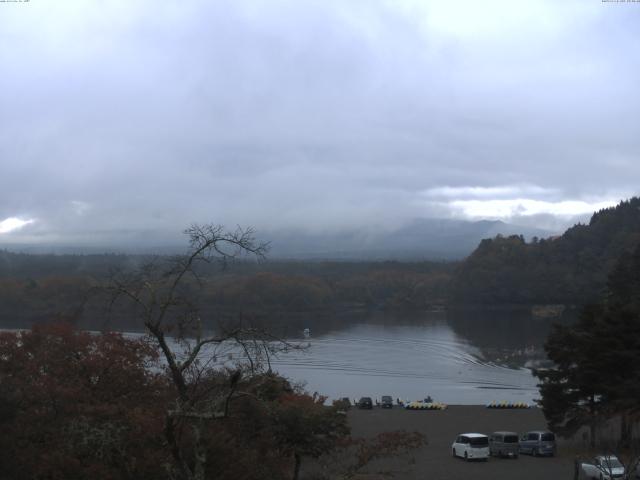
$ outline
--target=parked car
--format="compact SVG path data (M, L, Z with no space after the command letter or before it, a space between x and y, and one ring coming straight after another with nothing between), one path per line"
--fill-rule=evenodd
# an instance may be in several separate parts
M519 453L527 453L536 456L543 455L554 456L556 452L556 445L555 436L553 433L546 431L530 431L523 434L519 442Z
M371 398L369 397L361 397L357 405L361 409L372 409L373 407L373 403Z
M381 408L393 408L393 401L392 397L387 395L383 395L381 398Z
M519 450L519 438L517 433L506 431L493 432L489 437L489 447L490 455L494 456L518 458Z
M453 457L461 457L468 461L471 460L480 460L487 461L489 454L489 440L486 435L478 433L466 433L458 435L452 446L452 453Z
M609 480L622 479L626 478L626 470L624 466L615 455L598 455L590 463L581 463L581 477L585 479Z

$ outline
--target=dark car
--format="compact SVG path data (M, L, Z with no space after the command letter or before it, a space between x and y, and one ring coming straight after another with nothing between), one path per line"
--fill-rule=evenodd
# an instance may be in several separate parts
M385 395L381 397L381 408L393 408L393 400L391 396Z
M358 404L358 408L363 409L372 409L373 407L373 403L371 398L369 397L363 397L359 400Z
M521 438L519 444L519 449L520 453L526 453L534 456L545 455L554 456L556 452L556 448L555 435L549 431L534 431L526 432Z

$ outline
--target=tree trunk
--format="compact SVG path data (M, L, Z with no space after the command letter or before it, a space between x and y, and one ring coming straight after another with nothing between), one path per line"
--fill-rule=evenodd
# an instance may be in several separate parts
M596 444L596 430L597 424L596 426L597 419L596 421L595 402L595 397L593 394L590 399L590 447L595 450Z
M205 480L207 456L207 450L203 443L202 434L203 427L201 420L196 420L192 428L194 435L194 471L193 480Z
M168 415L165 420L164 433L172 455L175 461L182 479L189 479L192 477L191 472L182 455L179 447L175 432L175 424L173 419Z
M631 447L632 425L630 421L629 416L626 412L622 412L620 420L620 447L624 449Z
M301 463L301 457L298 453L294 453L294 461L295 459L294 471L293 480L298 480Z

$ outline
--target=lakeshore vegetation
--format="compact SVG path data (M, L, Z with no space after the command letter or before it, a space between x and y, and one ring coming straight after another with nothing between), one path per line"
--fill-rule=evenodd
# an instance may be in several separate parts
M0 447L1 478L168 478L185 479L222 478L297 478L304 458L315 457L340 449L354 453L356 460L343 474L348 477L382 452L389 455L420 446L425 440L414 433L400 432L374 439L373 443L352 439L340 406L326 407L321 396L311 395L269 371L269 354L278 349L300 348L269 330L271 319L301 312L333 312L351 309L441 309L456 305L494 306L555 304L576 306L581 313L578 323L554 329L545 347L554 367L536 372L541 381L542 406L550 427L567 436L587 426L594 446L598 422L621 418L621 445L633 444L633 427L639 420L637 405L640 345L640 199L634 198L594 214L588 225L576 225L557 238L525 240L521 235L484 240L467 259L457 262L263 262L249 261L246 254L262 257L266 251L249 230L230 232L216 226L195 226L187 231L191 243L186 256L162 257L115 255L32 255L0 251L0 313L3 327L25 329L0 333L0 427L4 431ZM215 369L199 358L202 347L230 343L244 350L246 361L232 369ZM150 334L143 339L130 339L109 330L139 330ZM88 334L86 328L105 333Z

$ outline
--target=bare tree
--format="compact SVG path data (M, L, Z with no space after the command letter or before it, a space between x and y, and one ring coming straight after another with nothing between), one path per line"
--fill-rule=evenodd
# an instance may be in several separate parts
M574 480L588 479L601 480L610 480L616 478L623 480L632 480L638 478L640 461L640 444L636 441L625 446L625 448L621 448L620 443L609 439L600 441L598 453L591 456L580 455L575 459Z
M238 228L231 232L219 225L194 225L185 231L189 239L189 249L186 255L168 259L156 258L132 272L112 275L108 289L112 305L119 300L129 302L149 335L159 348L166 364L170 379L177 395L173 406L167 410L164 432L174 463L170 468L170 477L188 480L204 480L209 451L204 447L207 423L229 415L229 405L234 397L251 395L238 390L239 380L243 375L256 373L265 363L270 366L269 357L278 351L300 347L270 335L267 331L238 323L232 326L219 326L213 334L204 331L194 289L203 286L199 265L217 261L226 266L229 261L242 256L263 259L269 244L256 242L253 229ZM244 365L227 374L223 383L202 380L216 367L216 360L222 355L236 355L243 359ZM190 433L191 448L187 450L181 447L180 436L186 426Z

